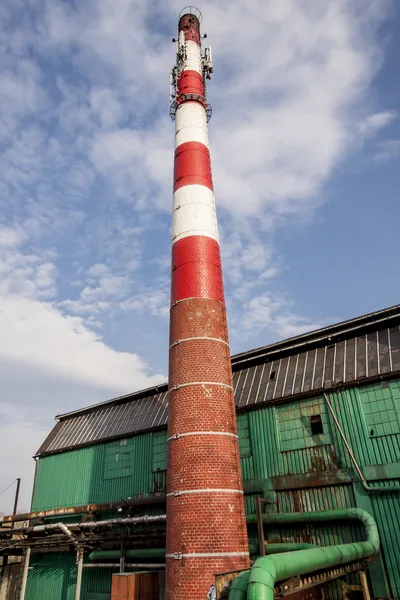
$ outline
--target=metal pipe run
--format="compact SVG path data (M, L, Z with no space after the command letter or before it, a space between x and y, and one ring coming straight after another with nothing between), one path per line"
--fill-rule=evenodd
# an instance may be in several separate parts
M308 549L318 547L314 544L306 543L271 543L265 542L265 554L273 554L298 550ZM125 549L124 554L125 558L165 558L166 548L153 548L151 549ZM120 550L108 550L104 551L92 551L87 558L92 561L97 561L111 559L119 559L121 555ZM251 555L257 554L257 549L255 546L250 548Z
M47 533L58 529L65 535L69 538L74 545L77 545L77 541L74 536L65 524L60 522L61 523L41 525L31 528L35 533L39 532ZM13 530L14 533L19 530Z
M79 547L77 550L77 578L75 596L75 600L80 600L81 596L82 577L83 569L83 556L84 554L83 547Z
M40 511L35 511L13 515L5 515L0 517L0 523L6 522L23 521L42 518L83 514L93 512L103 512L111 510L123 510L131 507L146 506L151 506L165 504L166 500L165 494L152 494L154 495L135 497L137 498L124 499L114 502L82 505L58 508Z
M265 555L283 553L293 551L303 550L310 549L319 547L315 544L307 543L265 543Z
M262 515L263 522L270 525L281 525L288 524L292 525L298 523L320 523L338 521L357 520L362 524L366 532L368 542L375 543L379 539L377 525L372 516L364 510L356 508L350 508L348 509L342 509L317 512L279 513L277 514L266 514ZM248 524L257 523L257 515L248 515L247 520Z
M125 563L125 568L140 569L162 570L165 569L165 563ZM118 563L91 563L89 564L84 564L82 568L113 568L118 569L121 565Z
M166 521L166 514L162 515L157 515L151 516L147 515L139 517L124 518L118 519L114 519L99 521L88 522L76 524L73 525L84 529L87 528L89 529L103 526L116 525L132 524L141 523L151 523L155 522ZM68 527L72 527L71 523Z
M28 577L30 558L31 550L28 546L25 551L24 558L24 563L22 579L20 594L20 600L25 600L25 596L27 580L27 575Z
M367 492L374 493L391 493L400 491L400 485L396 485L389 488L375 488L370 486L366 480L362 472L360 467L357 462L353 452L337 418L332 406L328 398L327 394L324 393L324 398L331 415L333 419L337 429L348 452L352 462L359 477L361 481L363 487ZM347 393L346 396L347 399Z
M290 542L286 543L285 542L279 543L271 543L265 542L264 545L265 550L263 555L275 554L280 553L292 551L308 549L317 547L319 546L315 544ZM259 556L259 547L254 545L250 545L249 550L250 554L254 556Z
M342 564L346 564L354 561L372 556L379 551L379 538L377 525L371 515L360 509L349 509L347 510L326 511L319 513L292 513L269 515L263 515L263 521L272 524L286 524L320 522L335 520L357 519L364 525L367 535L367 541L297 551L258 558L250 571L242 572L233 582L229 594L229 600L274 600L274 590L276 582L282 580ZM249 522L255 522L254 518Z
M166 548L152 548L150 549L125 549L124 554L125 558L165 558ZM120 550L108 550L104 551L94 551L89 554L88 559L93 561L97 560L118 559L120 558L121 554Z
M61 523L43 525L31 526L13 529L12 533L32 533L49 532L56 529L60 529L67 535L73 539L73 535L70 530L75 528L82 529L89 528L91 529L104 526L122 525L129 524L146 524L156 522L166 522L166 514L163 515L146 516L137 517L114 519L81 523L71 523L67 524ZM7 529L0 529L0 533L5 533L12 530Z

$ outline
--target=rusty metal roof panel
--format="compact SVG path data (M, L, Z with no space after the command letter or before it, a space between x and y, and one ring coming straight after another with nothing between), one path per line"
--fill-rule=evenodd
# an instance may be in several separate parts
M77 414L59 421L38 451L38 455L100 441L114 437L118 437L166 425L166 392L109 407L102 407L93 412L81 415Z
M320 343L321 330L317 333L317 346L305 348L303 342L304 336L299 336L301 343L297 349L293 341L299 338L292 338L286 348L284 343L262 348L258 356L254 351L248 353L251 358L247 363L242 355L232 358L233 380L236 405L241 410L256 404L286 399L303 394L315 393L355 382L359 383L400 371L400 307L387 309L386 326L382 323L384 310L373 314L373 324L378 320L377 329L361 331L359 327L359 319L354 320L357 326L352 336L347 337L351 322L344 323L346 335L338 337L339 325L328 329L337 332L326 337L324 342ZM63 449L85 445L107 439L165 426L167 421L167 384L114 399L107 402L59 416L59 420L38 451L38 455L59 451ZM366 316L362 322L366 327ZM279 345L279 354L275 349Z

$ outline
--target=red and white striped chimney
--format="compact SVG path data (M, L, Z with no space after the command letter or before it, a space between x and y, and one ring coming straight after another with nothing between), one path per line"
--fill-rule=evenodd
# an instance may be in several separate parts
M211 51L206 47L204 58L201 51L200 12L191 6L181 12L177 45L177 62L171 74L174 101L171 106L171 116L176 120L172 244L172 263L169 374L167 525L166 586L168 600L199 600L213 597L212 587L215 574L243 569L249 566L249 557L229 347L217 222L208 144L207 119L211 110L206 101L205 82L212 72Z

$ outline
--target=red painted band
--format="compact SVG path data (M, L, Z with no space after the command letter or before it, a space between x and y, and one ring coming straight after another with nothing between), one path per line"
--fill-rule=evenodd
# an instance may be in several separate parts
M197 71L191 70L186 70L188 71L183 71L179 79L177 87L178 91L178 96L181 94L194 94L199 95L204 98L205 95L204 90L204 84L202 76Z
M224 302L223 280L219 245L217 241L206 236L188 236L173 243L172 250L171 303L187 298L208 298L219 301Z
M184 31L186 41L190 40L194 41L200 45L200 23L197 17L193 14L186 14L181 17L178 27L179 32Z
M208 148L200 142L186 142L178 146L175 152L174 175L174 192L178 189L187 185L198 184L206 186L213 191L213 187L210 156Z

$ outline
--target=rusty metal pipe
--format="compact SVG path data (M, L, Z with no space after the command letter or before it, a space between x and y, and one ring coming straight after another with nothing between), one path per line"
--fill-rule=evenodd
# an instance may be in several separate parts
M166 522L166 514L162 515L146 516L127 518L120 518L82 523L70 523L66 524L62 523L32 526L10 529L0 529L0 533L7 533L12 531L12 533L24 533L28 534L33 533L49 532L53 530L59 529L72 538L74 537L70 530L73 528L87 528L91 529L103 526L133 524L144 524L162 522Z
M75 515L93 512L101 512L140 506L152 506L165 504L166 500L165 494L155 494L150 496L144 496L112 502L95 504L89 504L69 507L65 507L38 511L33 511L29 513L23 513L15 515L6 515L0 517L0 523L19 521L23 521L41 518L52 517Z
M68 528L64 523L58 523L54 524L51 524L36 526L32 528L34 532L41 532L46 533L50 531L56 530L60 530L63 534L67 536L74 545L77 546L77 542L74 536ZM17 530L13 530L14 533Z

